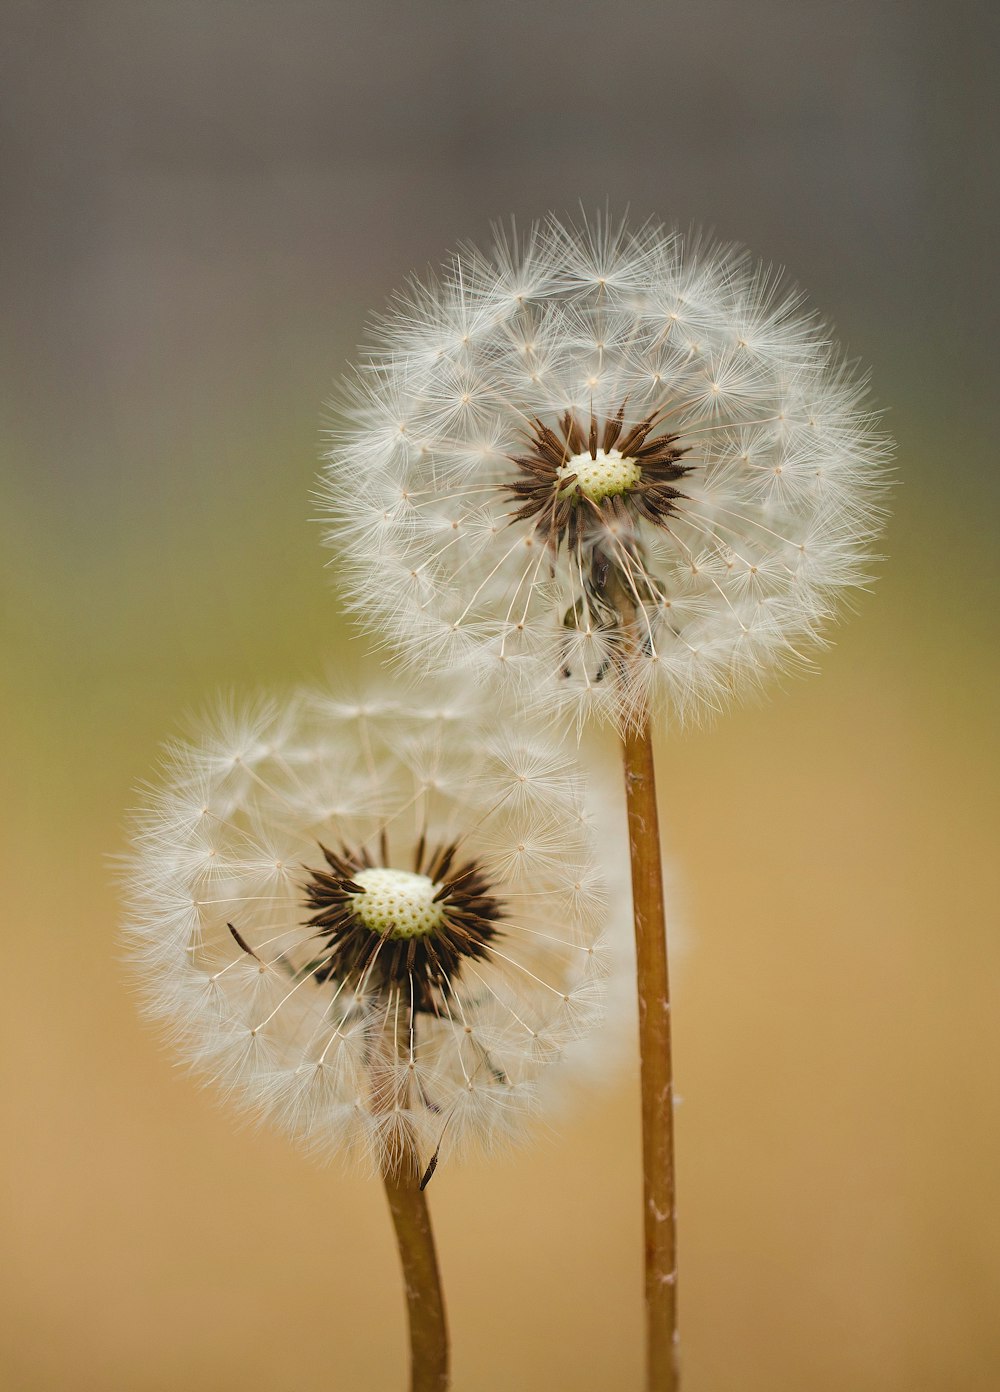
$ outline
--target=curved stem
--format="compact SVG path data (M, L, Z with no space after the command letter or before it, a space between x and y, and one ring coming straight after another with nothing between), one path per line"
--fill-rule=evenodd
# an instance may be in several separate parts
M399 1250L407 1301L411 1363L410 1392L444 1392L449 1386L449 1356L446 1317L434 1239L425 1193L420 1189L416 1158L412 1153L385 1168L383 1178Z
M676 1244L671 1023L664 898L652 744L648 719L639 731L625 734L624 761L637 959L644 1198L645 1289L647 1328L647 1387L650 1392L675 1392L679 1384L677 1360Z

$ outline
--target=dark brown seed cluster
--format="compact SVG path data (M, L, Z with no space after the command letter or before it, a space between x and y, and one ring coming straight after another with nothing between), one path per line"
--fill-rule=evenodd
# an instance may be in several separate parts
M657 425L658 412L625 429L625 403L613 417L606 418L602 428L592 413L587 431L574 414L567 410L555 431L537 418L533 420L528 453L511 457L521 471L518 478L502 485L510 501L520 504L510 520L535 519L535 527L555 549L565 540L573 548L580 537L586 540L612 520L638 516L660 527L676 510L676 501L685 495L674 485L688 473L691 467L680 462L689 447L679 447L677 434L666 433L649 438ZM599 448L606 453L614 450L639 465L640 477L625 493L610 495L598 502L573 486L577 476L560 473L570 459L587 451L597 461Z
M459 862L456 842L429 851L422 837L415 852L413 871L440 886L433 900L442 910L441 924L428 933L398 939L371 929L355 911L355 896L366 891L353 878L364 870L380 866L365 849L352 850L344 846L337 852L321 846L328 870L312 870L305 888L305 900L320 948L310 969L317 982L346 982L350 988L392 993L398 989L406 1009L411 1001L414 1012L448 1012L445 996L451 981L460 975L463 961L488 957L490 943L499 935L503 911L480 865L474 860ZM391 869L384 845L380 868Z

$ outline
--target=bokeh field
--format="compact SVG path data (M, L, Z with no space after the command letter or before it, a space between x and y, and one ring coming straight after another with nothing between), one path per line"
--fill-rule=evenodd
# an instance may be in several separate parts
M661 744L662 819L687 948L676 973L681 1283L685 1392L990 1392L1000 1381L1000 943L997 883L997 494L990 159L980 134L997 24L984 7L856 4L573 5L225 3L6 4L6 140L0 540L2 716L0 1046L6 1109L0 1281L0 1383L15 1392L390 1392L403 1384L405 1314L380 1187L305 1159L281 1137L243 1127L180 1070L137 1016L119 955L114 860L137 782L154 772L158 745L221 690L244 693L357 670L365 645L343 622L309 502L326 396L391 288L463 237L485 238L491 218L605 205L711 227L788 268L866 363L898 446L898 480L881 573L811 677L782 682L764 702ZM588 1392L640 1384L641 1333L636 1077L625 1068L510 1158L440 1171L431 1187L462 1392Z

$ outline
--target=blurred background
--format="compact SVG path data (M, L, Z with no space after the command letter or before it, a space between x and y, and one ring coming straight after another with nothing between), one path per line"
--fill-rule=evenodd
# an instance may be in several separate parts
M707 227L786 267L866 363L898 444L900 478L882 578L812 677L660 749L664 826L691 945L677 980L681 1287L686 1392L980 1392L1000 1378L1000 979L996 855L996 561L995 150L988 128L999 24L987 4L556 0L427 0L420 4L290 0L5 0L2 90L4 171L0 567L3 589L2 1066L8 1106L0 1299L5 1385L19 1392L263 1392L396 1389L403 1385L404 1315L390 1230L379 1186L314 1165L277 1136L244 1131L181 1071L137 1018L119 960L111 856L122 849L121 818L177 721L223 687L240 692L353 669L361 648L338 615L309 508L324 398L392 288L463 238L485 239L491 219L604 206ZM440 1173L431 1191L452 1315L457 1386L466 1391L637 1388L640 1376L639 1164L635 1077L627 1072L514 1158Z

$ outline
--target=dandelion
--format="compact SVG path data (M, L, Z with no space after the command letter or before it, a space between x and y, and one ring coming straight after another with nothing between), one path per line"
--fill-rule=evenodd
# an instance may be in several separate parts
M437 279L409 287L374 326L372 343L347 387L320 489L332 544L352 609L416 666L512 687L527 707L613 724L623 738L639 973L650 1387L676 1387L676 1287L668 979L651 739L652 725L692 721L759 687L773 673L807 664L847 593L868 580L874 542L882 527L888 445L866 400L866 384L798 294L741 251L669 232L653 221L635 229L600 218L569 227L553 219L521 240L501 234L487 253L470 247L453 256Z
M423 1189L440 1162L468 1149L490 1150L521 1135L539 1101L538 1079L599 1017L604 969L600 938L604 901L579 779L568 765L520 728L516 735L460 699L432 706L302 692L289 702L220 713L190 742L169 747L161 776L134 817L127 877L129 945L146 1008L165 1028L185 1058L241 1107L286 1129L316 1151L353 1157L384 1176L407 1276L415 1367L430 1387L444 1386L444 1319Z
M866 581L873 539L881 528L886 444L865 401L865 381L850 368L796 293L737 251L666 233L652 223L635 231L602 222L576 229L553 222L520 246L502 238L489 255L470 248L456 255L435 284L413 286L375 326L374 345L349 388L326 467L322 496L349 601L365 621L426 668L512 682L531 703L638 728L647 715L684 721L717 709L774 671L806 662L845 591Z

